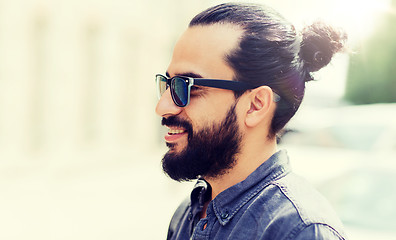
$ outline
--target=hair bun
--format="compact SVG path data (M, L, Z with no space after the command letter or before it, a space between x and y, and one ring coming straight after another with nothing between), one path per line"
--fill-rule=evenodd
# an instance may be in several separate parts
M314 72L319 70L328 64L331 60L334 54L342 50L343 50L345 43L347 39L347 35L343 31L334 29L334 28L322 22L316 22L311 25L306 27L302 31L302 39L300 51L299 56L308 72Z

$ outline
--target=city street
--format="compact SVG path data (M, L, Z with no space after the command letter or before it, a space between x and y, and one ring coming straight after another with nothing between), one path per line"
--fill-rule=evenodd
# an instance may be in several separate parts
M89 239L101 240L110 239L165 239L169 221L179 202L186 196L193 183L178 183L171 180L164 175L160 167L160 154L143 155L135 156L128 154L110 159L110 155L89 156L89 160L81 161L74 159L68 163L62 159L63 164L54 165L46 164L44 159L36 165L6 166L0 167L0 223L1 227L0 238L9 240L30 239L50 240Z

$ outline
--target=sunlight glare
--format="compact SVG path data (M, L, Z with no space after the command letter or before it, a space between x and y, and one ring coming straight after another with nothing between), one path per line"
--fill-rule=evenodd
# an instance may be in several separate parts
M373 31L378 23L379 17L388 11L390 7L390 0L335 0L333 6L333 11L329 11L328 19L338 26L342 27L346 29L349 35L350 40L355 41L360 41L368 37Z

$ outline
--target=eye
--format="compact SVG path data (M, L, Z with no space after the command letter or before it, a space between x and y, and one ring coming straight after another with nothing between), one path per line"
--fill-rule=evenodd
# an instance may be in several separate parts
M191 88L191 92L196 91L201 89L201 88L196 86L192 86Z
M204 90L202 87L196 86L192 86L190 91L190 95L193 96L197 96L203 94Z

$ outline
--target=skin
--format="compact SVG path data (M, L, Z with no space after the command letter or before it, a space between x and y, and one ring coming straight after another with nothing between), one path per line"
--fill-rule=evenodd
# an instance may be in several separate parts
M237 161L234 167L225 174L215 178L202 177L212 186L212 200L216 197L219 193L243 180L272 155L276 152L276 138L268 138L270 125L276 106L271 88L265 86L248 91L240 97L236 106L237 121L242 135L241 152L236 156ZM170 78L176 75L196 75L204 78L232 80L235 74L233 69L225 62L225 56L238 47L243 30L236 26L229 24L216 24L207 26L196 26L188 28L181 37L175 46L172 59L167 71ZM160 116L166 118L172 116L177 116L190 122L196 131L210 124L220 122L226 115L227 111L235 101L233 92L228 90L204 87L200 87L191 95L190 104L184 108L176 106L172 100L169 89L163 94L156 107L156 113ZM165 136L165 140L176 145L168 150L179 152L188 145L187 134L178 134L171 136ZM205 217L205 210L201 217Z

